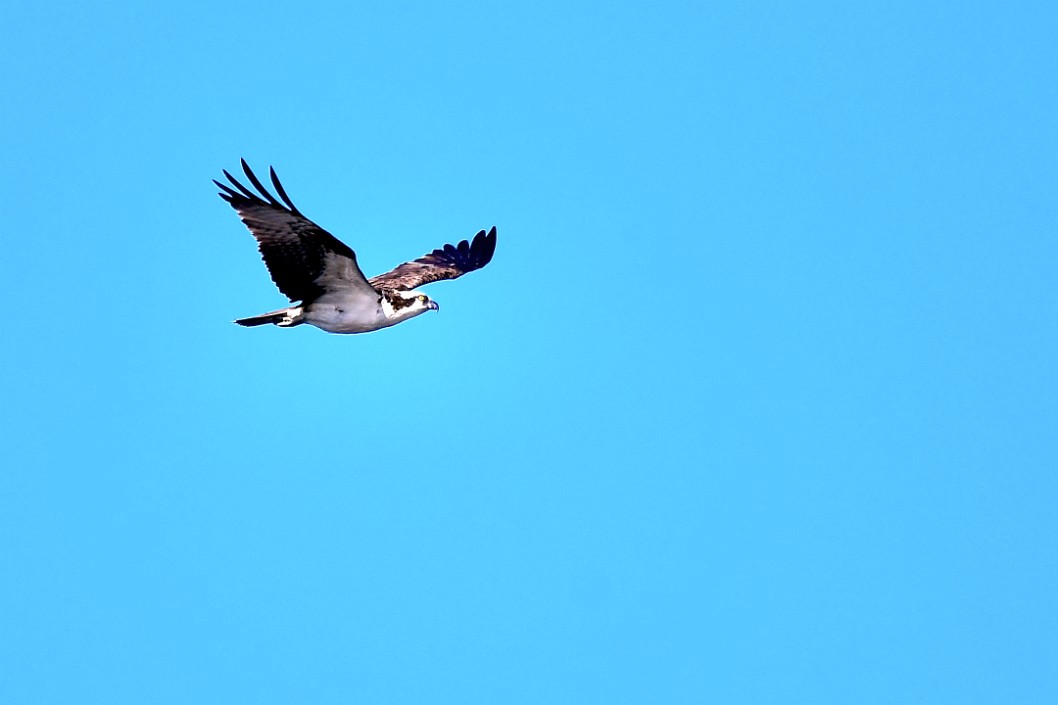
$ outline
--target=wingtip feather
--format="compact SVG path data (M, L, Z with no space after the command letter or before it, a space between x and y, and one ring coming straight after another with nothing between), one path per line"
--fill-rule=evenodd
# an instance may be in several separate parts
M246 175L255 189L259 192L260 196L271 205L282 206L279 202L265 187L248 165L245 159L241 159L241 164Z
M471 247L472 252L478 268L483 267L489 263L494 255L496 244L496 228L494 225L488 232L481 230L475 237Z
M295 215L301 215L300 211L297 208L292 202L279 180L273 166L269 166L269 172L271 181L277 192L280 198L290 209Z
M222 192L217 194L228 203L238 194L234 190L218 181L214 179L213 182Z

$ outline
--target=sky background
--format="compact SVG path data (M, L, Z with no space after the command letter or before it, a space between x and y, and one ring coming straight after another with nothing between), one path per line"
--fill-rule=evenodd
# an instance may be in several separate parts
M0 12L3 333L0 346L0 703L783 703L1046 703L1058 692L1058 7L1053 2L679 3L41 3L8 3ZM243 156L262 173L273 164L300 210L354 247L368 276L496 224L498 251L487 269L427 289L442 309L388 330L355 337L230 323L283 305L248 233L211 183Z

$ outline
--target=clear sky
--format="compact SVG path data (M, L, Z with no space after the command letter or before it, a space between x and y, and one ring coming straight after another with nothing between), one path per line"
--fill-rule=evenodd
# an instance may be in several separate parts
M0 703L448 703L617 705L624 703L1046 703L1058 692L1058 8L1053 2L743 3L56 3L9 3L0 14L3 331L0 336ZM240 328L230 321L283 306L246 230L210 182L243 157L263 173L273 164L298 207L354 248L368 276L496 224L500 243L487 269L428 289L442 309L377 334L338 337L314 329Z

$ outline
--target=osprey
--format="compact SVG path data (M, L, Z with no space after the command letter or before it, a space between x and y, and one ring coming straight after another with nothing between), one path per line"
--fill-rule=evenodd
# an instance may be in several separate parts
M496 229L479 231L471 242L464 240L456 246L448 244L415 260L401 264L389 272L367 279L358 266L355 251L302 214L288 197L274 170L270 168L271 181L281 201L277 200L262 184L245 161L241 160L242 169L258 194L247 188L224 169L223 173L235 188L213 180L222 191L219 195L233 207L256 239L260 252L276 286L295 305L260 315L236 320L239 325L254 326L272 323L283 328L306 323L332 333L363 333L389 327L430 310L438 310L438 304L416 288L435 281L457 278L466 273L483 267L492 260L496 244Z

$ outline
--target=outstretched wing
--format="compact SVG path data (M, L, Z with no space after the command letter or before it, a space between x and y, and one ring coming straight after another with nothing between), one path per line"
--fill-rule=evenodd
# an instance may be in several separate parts
M241 160L243 171L257 193L252 192L224 169L223 173L235 188L213 180L222 191L219 195L233 207L256 239L261 254L275 284L292 302L312 300L329 290L346 289L350 294L377 297L377 292L370 286L357 264L355 251L303 215L292 203L278 179L274 170L270 168L271 181L282 202L276 199L263 185L245 161Z
M470 243L465 239L456 246L449 244L413 261L404 263L387 273L371 278L368 282L377 289L410 290L431 282L457 278L466 273L482 268L491 261L496 247L496 228L492 227L487 233L483 230L479 231Z

